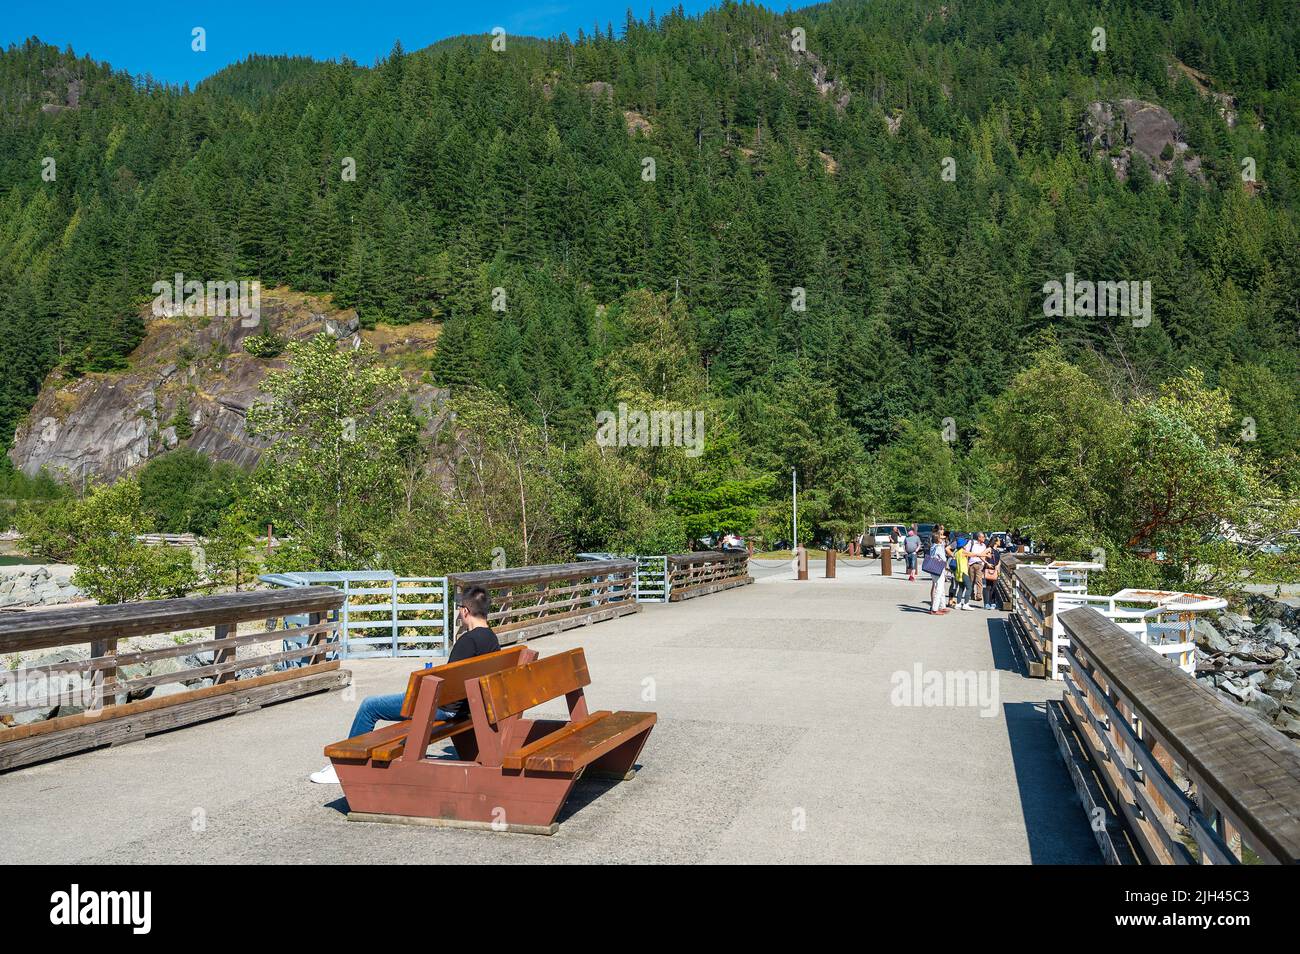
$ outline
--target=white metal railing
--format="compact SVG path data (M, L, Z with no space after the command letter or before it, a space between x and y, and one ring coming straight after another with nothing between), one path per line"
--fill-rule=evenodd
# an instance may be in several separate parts
M670 579L667 566L667 556L636 556L637 567L636 580L636 602L667 602L670 594Z
M335 572L302 572L264 575L260 579L278 586L331 585L342 590L345 602L339 611L340 655L345 658L442 656L448 650L448 590L446 577L399 577L389 571L339 571Z
M1051 561L1044 564L1036 564L1032 567L1050 582L1055 583L1062 592L1083 594L1087 592L1089 571L1099 571L1104 569L1103 564L1079 561Z
M1125 589L1109 596L1061 592L1055 595L1055 610L1053 614L1053 679L1068 663L1066 657L1069 639L1060 621L1060 613L1084 605L1092 608L1159 654L1173 660L1178 667L1191 676L1195 673L1194 619L1197 613L1226 608L1226 600L1205 595L1184 592Z

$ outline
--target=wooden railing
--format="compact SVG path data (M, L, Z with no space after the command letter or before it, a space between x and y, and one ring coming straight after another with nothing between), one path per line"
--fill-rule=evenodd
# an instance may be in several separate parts
M305 588L28 612L0 619L0 653L22 653L88 645L88 657L0 672L0 717L13 724L0 732L0 771L106 744L117 744L158 732L347 684L349 675L331 655L336 646L338 621L334 618L344 596L330 586ZM123 639L173 633L212 627L213 637L148 649L132 647L119 652ZM305 614L308 625L238 634L238 623L269 620ZM207 684L154 696L153 690L201 681ZM156 674L148 674L149 664L165 660L180 663ZM240 672L260 667L277 670L241 679ZM301 643L305 644L266 652L264 643ZM35 711L52 717L29 721Z
M1016 557L1006 557L998 585L1005 605L1009 603L1012 644L1030 675L1061 680L1070 663L1066 653L1070 639L1058 619L1062 611L1088 605L1134 636L1154 653L1172 658L1182 670L1192 676L1196 664L1193 628L1195 614L1226 607L1224 600L1198 593L1129 589L1106 595L1086 593L1088 571L1099 568L1097 564L1057 561L1029 567Z
M677 602L734 587L754 583L753 578L748 575L748 559L746 553L730 553L715 551L667 555L670 602Z
M448 585L458 606L466 588L477 585L487 590L491 601L490 624L504 645L637 612L640 608L635 599L637 563L630 559L613 559L566 564L535 566L448 575Z
M1009 620L1013 647L1030 676L1057 678L1062 659L1054 649L1052 641L1053 629L1054 597L1059 591L1057 584L1049 581L1036 569L1008 557L1000 575L1008 587L1012 614Z
M1064 701L1049 704L1049 716L1062 748L1083 751L1094 772L1071 771L1078 786L1091 777L1100 777L1120 815L1092 827L1108 861L1142 860L1162 864L1262 862L1289 864L1300 863L1300 748L1258 716L1221 698L1091 607L1061 611L1060 621L1069 639ZM1104 809L1101 801L1080 789L1086 805Z

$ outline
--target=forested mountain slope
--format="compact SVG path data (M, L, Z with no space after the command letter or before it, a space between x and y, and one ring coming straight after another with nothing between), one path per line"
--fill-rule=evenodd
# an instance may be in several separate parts
M498 53L484 36L391 56L374 67L259 57L186 91L144 83L34 41L0 54L0 425L7 442L52 368L68 378L122 368L141 337L151 284L179 272L202 279L252 278L331 296L335 307L356 309L364 325L439 322L443 329L430 370L438 385L497 388L517 411L568 443L590 440L594 413L623 397L720 408L749 473L779 473L795 465L826 492L826 514L852 523L863 509L861 488L843 476L912 424L953 419L958 447L970 447L981 412L1037 351L1052 343L1118 397L1142 395L1194 365L1231 394L1236 411L1261 422L1251 450L1277 475L1288 471L1300 433L1297 308L1300 301L1300 40L1293 6L1283 0L1121 0L1093 10L1067 0L886 1L826 4L784 15L730 2L700 18L673 13L556 41L508 42ZM1044 281L1079 279L1151 282L1151 323L1111 317L1044 315ZM658 319L631 297L641 288L660 294ZM1130 128L1137 113L1155 120L1141 139ZM53 182L41 177L47 155L58 168Z

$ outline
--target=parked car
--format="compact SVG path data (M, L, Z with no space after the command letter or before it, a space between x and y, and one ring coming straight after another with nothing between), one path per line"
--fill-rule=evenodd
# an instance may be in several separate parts
M904 524L890 523L872 524L868 529L868 533L878 548L889 545L891 531L896 531L900 538L906 535L907 528Z

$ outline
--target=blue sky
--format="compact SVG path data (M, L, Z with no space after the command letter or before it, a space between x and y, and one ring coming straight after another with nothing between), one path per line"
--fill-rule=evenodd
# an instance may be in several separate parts
M156 80L193 84L251 53L296 54L331 60L345 55L366 66L387 53L397 39L410 51L452 35L488 32L498 25L510 33L550 37L612 22L619 33L629 7L640 20L654 7L658 13L678 5L674 2L660 2L657 7L646 0L498 0L494 3L385 0L316 0L189 2L67 0L59 4L5 2L6 10L0 18L0 46L8 46L34 35L48 43L66 47L135 74L151 73ZM716 0L681 0L689 15L716 5ZM207 52L190 49L195 26L206 30Z

